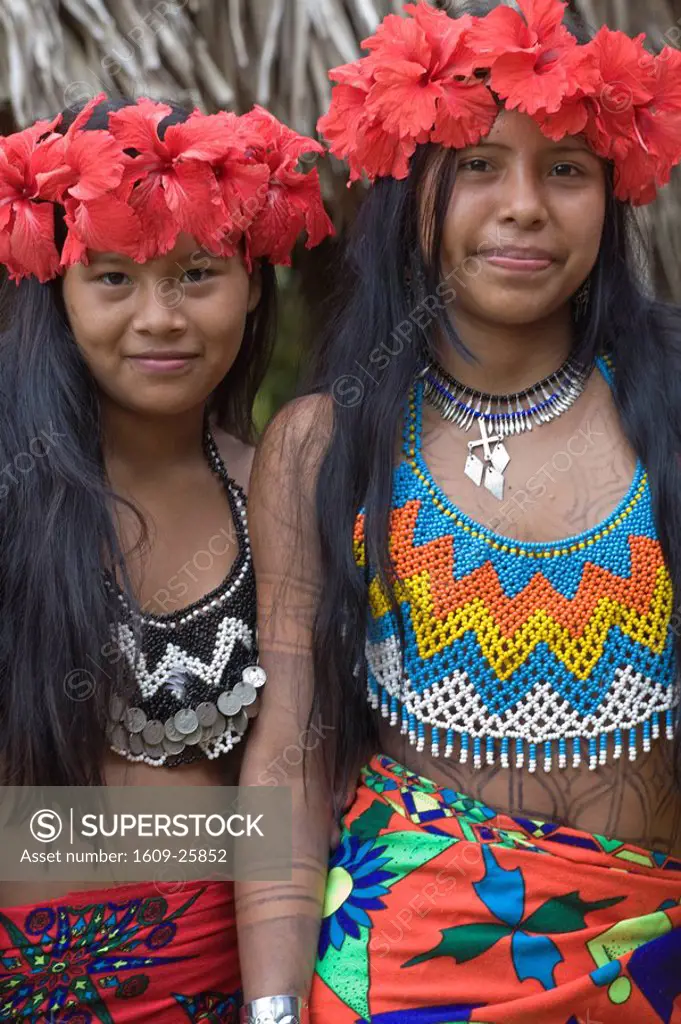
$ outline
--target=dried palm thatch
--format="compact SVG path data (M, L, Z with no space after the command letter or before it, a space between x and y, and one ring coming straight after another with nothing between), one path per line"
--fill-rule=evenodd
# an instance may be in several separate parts
M372 32L386 13L401 10L403 0L0 0L0 109L4 109L2 131L50 115L102 90L128 97L142 94L180 101L209 111L221 108L244 109L259 101L298 130L311 133L330 96L327 68L359 57L359 41ZM630 33L646 31L654 48L681 43L681 0L572 0L571 4L594 27L605 21ZM660 283L666 293L681 301L681 183L677 178L650 212L649 221L654 233ZM346 194L340 174L330 186L339 213ZM445 8L448 0L433 0Z

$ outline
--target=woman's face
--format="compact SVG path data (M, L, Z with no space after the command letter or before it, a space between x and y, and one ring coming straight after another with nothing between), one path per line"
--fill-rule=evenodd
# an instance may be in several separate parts
M597 259L604 225L606 195L605 166L580 138L571 135L557 143L544 136L532 118L514 111L502 111L489 135L477 146L460 151L457 158L457 174L448 209L442 243L442 271L454 292L453 309L486 322L521 325L534 322L559 311L587 278Z
M142 264L115 253L89 252L90 265L78 264L67 269L63 283L64 301L74 338L103 395L118 406L147 415L177 415L202 406L233 365L241 346L247 314L254 309L260 299L260 274L248 275L240 254L228 259L215 259L199 248L192 237L182 234L169 254Z

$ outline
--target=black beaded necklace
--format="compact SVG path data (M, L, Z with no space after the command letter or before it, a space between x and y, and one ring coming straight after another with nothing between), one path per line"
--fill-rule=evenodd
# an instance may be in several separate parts
M128 759L158 766L191 762L203 756L213 759L231 750L244 734L259 705L259 689L266 680L264 670L257 665L255 581L247 526L246 495L228 473L208 427L204 436L204 453L211 469L224 485L238 542L238 554L225 580L204 598L176 612L155 615L145 614L132 607L111 573L105 574L105 584L112 598L120 602L118 624L112 635L137 687L132 704L116 694L110 700L109 740L112 750Z

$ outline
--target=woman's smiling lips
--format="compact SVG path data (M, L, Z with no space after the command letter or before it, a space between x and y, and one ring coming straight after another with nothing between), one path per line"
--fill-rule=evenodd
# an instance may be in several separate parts
M505 270L527 272L534 272L548 269L555 261L551 253L538 248L514 247L496 248L482 251L479 255L491 265Z
M175 350L158 350L145 352L127 357L139 368L146 373L161 374L177 373L187 369L190 363L198 357L195 353L185 352L179 352Z

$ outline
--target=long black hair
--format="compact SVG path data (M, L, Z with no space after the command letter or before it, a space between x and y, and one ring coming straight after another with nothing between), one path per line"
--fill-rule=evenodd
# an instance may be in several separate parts
M116 612L103 584L102 567L117 567L129 591L123 554L116 534L113 512L117 499L108 486L103 459L98 388L73 338L63 301L61 279L42 284L31 278L3 285L0 354L0 781L14 785L84 785L100 783L107 708L113 688L125 690L131 685L111 644ZM243 342L235 363L210 398L208 410L217 426L246 442L253 438L252 406L269 361L276 318L276 286L273 266L262 263L262 299L247 319ZM104 101L96 107L86 129L105 128L111 111L127 105L125 101ZM170 103L173 112L158 125L161 138L168 125L185 121L189 112ZM63 214L55 209L55 238L64 243ZM79 110L65 110L59 131L66 131Z
M456 152L426 145L416 149L407 180L379 179L370 190L351 233L338 277L344 286L337 313L323 339L313 372L311 390L333 396L333 428L317 480L316 509L324 584L314 629L313 652L316 681L313 712L336 729L328 767L338 795L344 792L351 775L376 742L375 726L367 704L365 646L368 611L367 577L359 573L353 556L353 531L358 510L364 506L366 563L375 566L391 602L400 635L404 639L403 619L394 591L395 577L389 553L389 522L396 441L409 388L427 359L435 356L433 341L439 331L464 352L446 311L447 287L442 288L440 255L443 229L456 171ZM615 199L611 173L607 183L607 212L598 259L590 275L590 302L587 315L577 320L574 355L588 364L600 353L611 353L616 366L615 400L626 436L649 473L655 517L677 604L681 599L681 310L655 301L647 288L642 236L630 206ZM450 2L440 4L451 13L484 14L498 3ZM569 19L566 25L582 43L589 38L584 26ZM681 664L681 630L675 641Z

